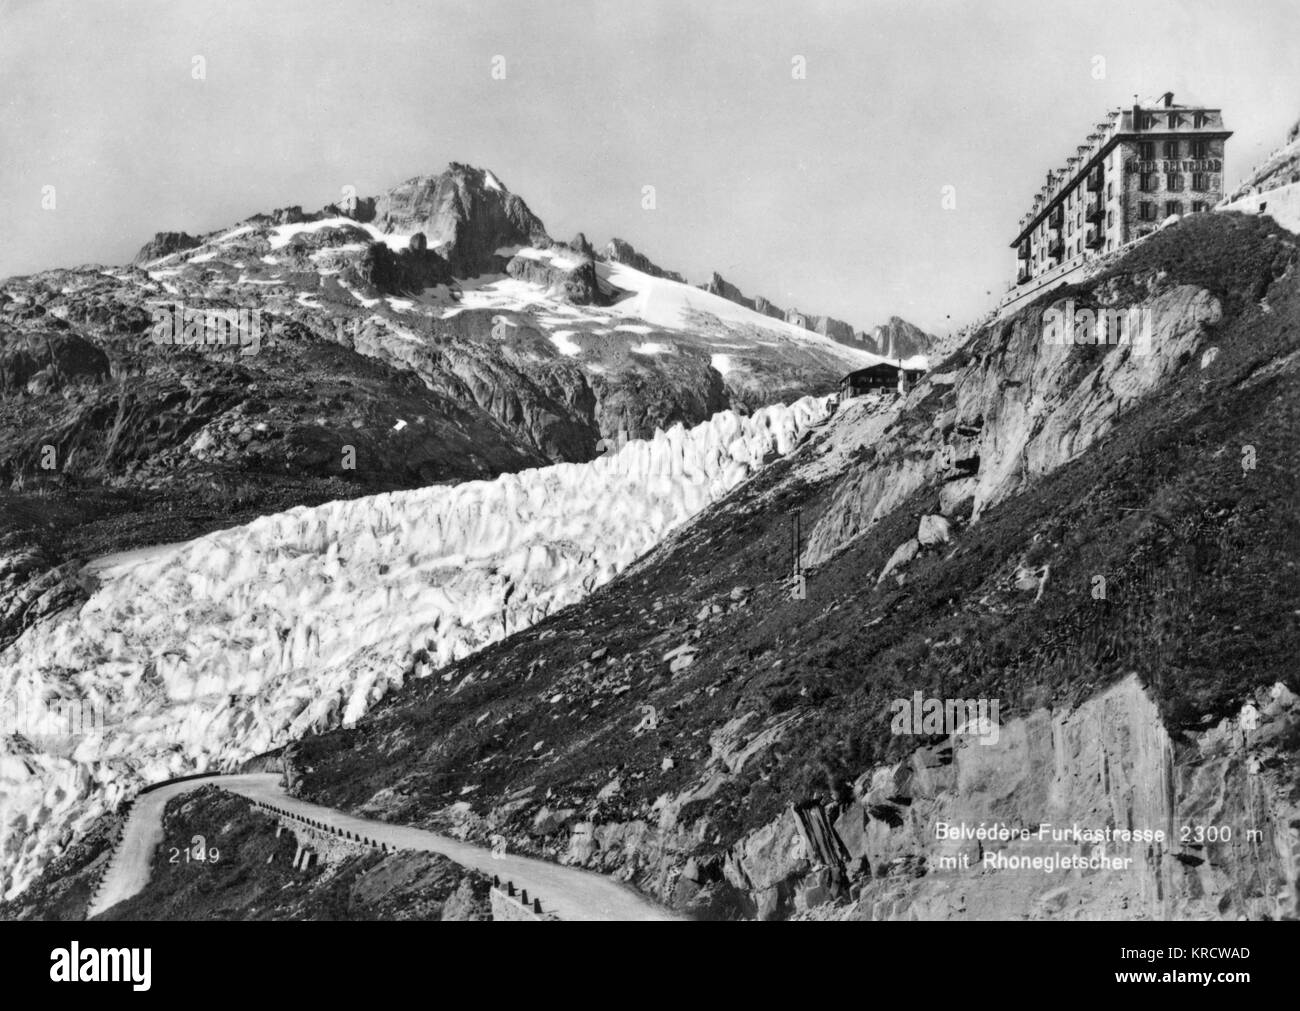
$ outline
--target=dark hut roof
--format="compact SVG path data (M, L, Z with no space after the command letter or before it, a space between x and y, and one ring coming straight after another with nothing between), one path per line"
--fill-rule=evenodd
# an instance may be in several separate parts
M900 366L885 362L875 364L850 373L843 377L846 380L877 378L896 378L900 370Z

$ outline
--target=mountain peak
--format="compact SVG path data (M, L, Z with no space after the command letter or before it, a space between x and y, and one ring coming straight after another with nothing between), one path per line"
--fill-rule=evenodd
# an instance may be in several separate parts
M454 161L441 174L412 177L375 199L374 222L383 232L424 233L431 248L436 248L458 276L471 276L494 268L497 248L522 245L548 245L552 242L541 220L490 171Z

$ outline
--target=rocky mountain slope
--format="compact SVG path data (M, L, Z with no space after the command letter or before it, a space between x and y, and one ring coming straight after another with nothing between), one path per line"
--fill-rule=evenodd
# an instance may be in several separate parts
M501 834L512 849L605 870L698 917L937 918L1294 918L1297 890L1300 703L1293 658L1300 643L1295 431L1300 420L1300 292L1296 240L1265 217L1197 215L1154 235L1097 278L987 325L898 404L851 401L811 440L718 503L591 597L391 695L352 727L304 738L286 753L296 791L327 804L482 839ZM1083 306L1137 306L1151 320L1151 344L1056 344L1043 340L1044 311L1068 298ZM916 696L999 702L992 740L929 728L897 734L894 703ZM805 594L792 594L790 527L793 512L802 514Z

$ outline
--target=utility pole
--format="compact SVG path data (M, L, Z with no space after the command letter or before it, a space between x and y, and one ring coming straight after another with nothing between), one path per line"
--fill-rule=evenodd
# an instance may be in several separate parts
M798 600L806 599L806 580L802 573L800 564L801 542L801 510L795 510L791 516L791 576L793 583L791 599Z

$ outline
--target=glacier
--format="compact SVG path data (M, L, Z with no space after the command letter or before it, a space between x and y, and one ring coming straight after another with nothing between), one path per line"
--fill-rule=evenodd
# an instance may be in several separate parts
M426 676L583 598L761 468L771 453L787 454L807 431L830 417L830 398L807 397L745 416L727 410L688 430L679 424L586 464L562 464L477 481L301 507L182 543L127 553L93 570L100 583L83 605L30 628L0 656L0 705L7 710L72 700L105 717L102 731L78 736L5 734L0 752L0 892L7 900L23 890L46 862L99 816L150 783L195 772L223 771L314 730L350 724L405 678Z

